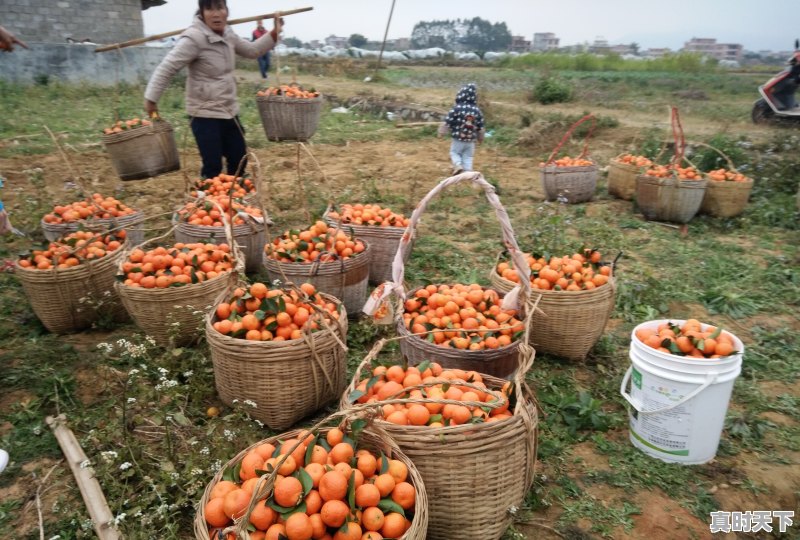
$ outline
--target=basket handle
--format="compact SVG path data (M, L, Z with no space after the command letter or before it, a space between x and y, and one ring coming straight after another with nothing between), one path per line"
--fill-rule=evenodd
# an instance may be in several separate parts
M712 150L719 154L728 164L728 169L736 174L740 174L738 170L735 167L732 161L729 156L719 149L706 143L700 142L692 142L691 144L695 146L699 146L707 148Z
M671 105L671 123L673 138L675 146L675 153L670 163L676 167L680 165L681 161L685 158L685 151L686 143L684 134L677 107Z
M572 125L568 130L554 149L545 163L545 165L551 164L558 152L567 141L575 129L580 125L588 120L592 121L590 128L584 139L584 145L581 154L577 157L584 158L588 152L588 142L596 127L596 120L595 116L591 114L587 114Z
M414 210L412 214L405 232L402 237L392 264L392 282L389 287L385 287L387 297L389 292L393 292L405 300L406 292L404 285L405 261L411 248L411 240L416 230L419 221L431 200L448 186L464 182L469 182L483 189L487 200L494 209L502 230L503 243L517 266L522 269L523 275L520 280L521 291L525 300L530 296L530 270L519 248L508 214L499 199L493 186L478 172L466 172L445 179L435 186L420 202ZM513 294L513 300L519 295L520 289L509 293L507 297ZM525 301L521 301L518 305L523 305Z

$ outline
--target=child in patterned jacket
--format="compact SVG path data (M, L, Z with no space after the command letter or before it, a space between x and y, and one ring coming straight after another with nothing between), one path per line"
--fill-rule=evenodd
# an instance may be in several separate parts
M484 138L484 121L483 116L477 104L476 84L470 83L461 88L456 97L454 107L450 110L439 128L437 136L441 137L449 132L452 139L450 150L450 156L453 167L453 174L458 174L462 172L472 170L473 158L476 142L480 144Z

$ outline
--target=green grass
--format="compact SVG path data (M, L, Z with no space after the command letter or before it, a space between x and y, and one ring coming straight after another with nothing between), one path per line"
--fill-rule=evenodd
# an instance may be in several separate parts
M800 427L777 424L764 415L779 414L800 423L800 397L793 391L800 376L800 342L793 322L800 318L800 225L793 199L800 181L800 137L778 130L773 139L754 141L745 136L711 140L733 156L739 169L757 178L752 200L742 217L727 219L696 217L684 238L677 230L636 218L629 204L611 200L601 191L591 205L545 204L510 184L499 169L488 177L499 189L523 250L557 255L597 246L608 260L620 253L614 327L608 330L584 363L572 363L540 353L527 377L541 404L539 457L549 475L539 474L520 511L521 522L555 506L560 517L548 524L567 537L614 536L620 531L633 532L633 517L643 510L637 494L658 490L703 521L720 506L711 489L721 481L764 501L769 495L760 479L745 477L736 464L744 456L778 464L791 462L791 452L800 452ZM128 323L65 338L49 335L30 312L24 293L13 274L1 273L0 284L0 387L21 397L0 413L0 446L12 452L13 463L0 478L0 487L29 480L22 468L61 454L43 419L63 411L92 462L115 516L125 515L120 524L127 538L144 538L142 526L170 538L191 538L192 506L215 471L245 446L270 434L249 417L247 406L222 407L222 416L207 416L209 406L219 406L207 347L155 348ZM634 449L627 439L627 412L617 384L628 365L628 337L634 325L649 319L704 316L747 338L743 375L737 380L716 464L689 467L659 462ZM0 159L55 153L51 140L41 136L45 123L77 150L98 142L100 130L114 119L114 110L126 117L141 114L141 86L120 87L119 99L112 90L54 85L25 88L0 82L0 139L32 134L0 149ZM501 247L498 223L485 199L471 190L455 188L430 202L405 273L410 286L454 281L488 283L488 274ZM608 117L597 139L613 136L636 94L645 93L646 102L667 101L673 92L690 87L705 91L711 99L694 109L699 118L718 119L726 115L713 103L723 94L745 102L749 77L719 73L678 73L561 71L558 76L598 91L596 96L576 95L575 110L592 107L613 95L609 108L619 107L619 114ZM500 68L414 69L393 67L384 71L387 89L449 87L469 76L491 88L531 88L541 70ZM373 115L324 114L314 144L339 146L351 141L419 141L433 137L432 130L401 130ZM342 193L350 199L383 203L410 213L423 193L419 186L394 186L360 171ZM48 533L71 539L92 536L77 488L65 480L56 510L46 518ZM351 322L348 337L348 375L352 373L378 338L394 336L393 327L378 327L365 320ZM532 151L518 141L525 122L497 126L487 144L502 158L530 157ZM34 232L49 202L33 195L15 201L15 226ZM182 136L187 133L181 85L176 81L162 101L161 110ZM244 98L252 87L240 87L243 124L252 127L247 139L255 147L266 145L253 100ZM13 498L0 502L0 530L10 533L26 500ZM35 231L32 239L8 238L0 247L0 257L10 258L43 238ZM600 470L578 462L572 451L580 444L611 466ZM527 120L549 122L557 130L580 113L545 112ZM643 129L637 143L643 151L656 152L661 141L652 130ZM296 199L273 197L274 204L288 215L297 212ZM42 173L32 169L25 175L38 193L46 189ZM620 493L614 500L600 500L591 494L597 488ZM381 358L399 358L397 342L388 342ZM74 104L67 116L51 110L54 101ZM321 213L319 193L308 193L314 215ZM765 383L784 383L789 390L770 391ZM522 522L505 536L521 538ZM39 537L33 529L25 538Z

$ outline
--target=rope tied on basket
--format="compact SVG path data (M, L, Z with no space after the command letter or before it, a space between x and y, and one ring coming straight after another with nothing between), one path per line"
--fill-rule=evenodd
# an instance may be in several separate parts
M587 114L577 121L571 126L551 153L548 159L545 163L545 166L552 164L557 153L568 140L575 129L583 123L591 119L591 125L584 139L584 143L583 148L578 158L585 158L588 153L588 143L596 127L596 120L595 116L591 114Z
M466 172L444 179L427 194L416 207L413 212L392 263L392 280L379 285L370 295L362 311L371 316L378 322L391 321L392 309L389 299L393 294L399 301L405 301L407 296L404 284L405 263L418 222L432 199L449 186L463 182L470 182L483 190L488 201L493 208L501 227L504 246L522 273L520 283L503 298L502 308L524 310L526 303L519 298L520 290L524 291L524 298L530 297L530 270L519 247L507 213L500 201L493 186L478 172Z

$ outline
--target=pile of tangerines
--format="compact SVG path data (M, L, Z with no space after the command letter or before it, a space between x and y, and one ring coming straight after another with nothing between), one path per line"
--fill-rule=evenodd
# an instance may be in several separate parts
M278 87L270 87L257 92L257 96L280 96L294 98L300 98L307 99L319 97L319 92L313 89L309 90L303 90L300 86L282 85Z
M63 269L77 266L85 262L99 259L119 249L125 241L126 234L124 230L108 234L99 234L87 231L78 231L68 234L56 241L50 242L48 248L44 250L34 250L30 255L22 256L18 261L19 267L38 270L49 270L53 268Z
M501 300L498 293L492 289L485 289L477 284L459 284L451 285L429 285L414 291L405 302L403 317L405 326L410 332L439 346L470 350L497 349L511 344L521 333L524 329L522 321L516 317L516 310L505 310L500 307Z
M132 287L153 288L165 288L203 282L214 278L231 271L234 264L229 245L225 244L218 245L199 243L177 243L173 246L168 248L160 246L146 251L138 248L133 250L122 265L124 285Z
M640 328L635 333L636 338L644 344L659 351L673 355L697 358L721 358L736 353L735 344L732 334L712 326L703 326L697 319L688 319L681 325L671 322L662 323L656 329L650 328Z
M531 271L531 287L540 290L570 291L591 290L605 285L609 282L612 272L611 266L601 265L602 255L598 250L586 250L584 254L576 253L570 256L552 257L548 261L543 257L535 257L529 254L524 254ZM497 274L512 282L519 283L519 275L510 262L499 262L496 267Z
M746 182L750 180L748 177L740 173L725 169L725 168L715 169L706 173L709 180L722 182L726 181L741 182Z
M394 212L389 208L383 208L377 204L341 204L339 211L331 210L327 217L343 224L370 225L386 227L408 227L409 220L402 214L398 214Z
M96 192L90 197L86 199L65 205L56 205L52 212L48 213L43 216L43 222L54 224L73 222L80 220L91 219L109 219L134 214L136 211L113 197L104 197Z
M650 167L653 163L650 159L644 156L627 153L617 157L614 161L622 164L633 165L639 167Z
M540 162L539 165L541 167L551 166L562 167L573 167L590 166L595 165L593 161L583 158L578 157L574 158L567 156L548 162Z
M134 118L129 120L118 120L110 127L103 130L104 134L118 133L127 130L143 126L150 126L152 121L145 119Z
M329 226L323 221L317 221L314 225L302 231L290 230L275 238L265 246L266 256L280 262L291 263L305 263L310 264L318 259L322 262L342 260L357 256L367 248L364 242L354 237L350 237L343 231Z
M234 226L245 224L245 219L238 213L243 213L256 217L262 217L262 209L246 205L240 201L223 195L214 197L207 197L199 201L188 202L177 213L177 219L182 222L200 226L223 227L223 214L227 215L234 214L231 221Z
M328 301L320 295L312 284L304 283L300 285L300 291L295 290L271 289L265 284L258 282L252 284L248 289L240 288L235 289L229 301L221 303L215 308L216 320L212 326L217 332L231 337L255 341L284 341L302 338L304 333L312 332L324 326L323 319L339 319L339 314L336 304Z
M278 469L272 493L258 502L249 517L251 540L311 540L380 540L384 538L400 538L410 527L416 500L415 488L410 482L407 466L401 461L384 457L364 448L357 449L355 443L340 428L333 428L324 436L317 436L302 430L297 437L282 441L276 446L268 442L258 445L244 456L238 467L238 482L222 479L210 490L210 498L203 511L211 539L216 539L218 531L245 514L251 498L262 476Z
M702 175L695 167L682 167L674 165L660 165L654 164L643 173L647 176L662 178L669 178L676 177L680 180L693 181L698 180L702 180Z
M361 380L350 397L359 403L377 403L382 401L398 399L419 399L463 401L463 405L436 403L383 404L382 415L387 422L402 425L437 427L498 421L511 417L509 410L511 383L506 381L501 390L490 390L484 383L481 375L477 372L454 369L445 370L436 362L424 362L418 366L410 366L405 369L401 365L378 366L373 369L372 376ZM466 402L485 403L485 406L465 404Z
M212 178L203 179L196 181L190 193L191 197L198 197L198 192L202 192L207 196L228 196L238 200L256 192L256 187L252 180L248 178L237 177L233 175L225 174L220 174Z

